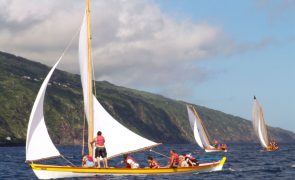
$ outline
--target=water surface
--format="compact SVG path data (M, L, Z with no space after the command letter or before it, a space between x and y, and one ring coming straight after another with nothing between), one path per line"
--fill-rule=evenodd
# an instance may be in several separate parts
M229 146L229 151L226 153L206 153L200 150L196 145L188 144L176 144L174 145L162 145L152 150L168 155L170 149L175 149L179 154L192 152L191 153L196 157L204 161L209 158L221 158L222 156L226 156L227 160L222 171L218 172L204 173L169 175L129 176L103 176L92 178L71 178L74 179L146 179L225 179L262 179L266 180L271 179L295 179L295 144L280 144L280 151L270 152L261 152L259 144L233 144ZM25 147L0 147L0 157L2 162L0 164L0 179L37 179L30 167L25 162ZM73 163L76 165L80 165L81 151L81 147L77 146L60 146L58 148L63 155ZM146 157L150 155L157 159L161 165L166 165L168 160L167 158L150 151L144 151L132 154L142 167L147 166ZM108 161L110 166L122 167L123 165L119 162L123 159L120 157ZM51 160L51 163L65 164L63 160Z

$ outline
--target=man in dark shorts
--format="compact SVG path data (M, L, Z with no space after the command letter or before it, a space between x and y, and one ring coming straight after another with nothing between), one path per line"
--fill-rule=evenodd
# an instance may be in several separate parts
M102 135L101 131L99 131L98 130L97 135L94 139L90 143L92 146L94 142L95 144L95 148L96 146L95 153L95 157L97 160L97 167L100 168L100 157L104 158L103 159L104 168L108 168L107 156L107 152L104 144L105 143L105 139Z

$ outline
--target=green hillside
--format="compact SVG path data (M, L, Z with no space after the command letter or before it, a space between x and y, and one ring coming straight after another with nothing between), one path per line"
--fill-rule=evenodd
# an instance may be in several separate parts
M173 100L159 95L118 86L112 84L106 81L96 82L97 98L109 113L122 124L137 133L145 137L158 142L169 143L181 143L194 142L193 135L189 125L188 120L185 102ZM43 80L49 71L49 67L29 60L6 53L0 52L0 144L11 142L16 143L21 143L25 142L26 132L31 109L37 93ZM56 144L79 144L82 140L83 118L83 101L81 85L79 76L62 71L57 70L54 74L47 89L45 103L45 117L50 136ZM257 139L253 132L251 122L247 120L204 107L197 106L195 105L208 130L211 137L216 137L220 140L228 143L233 142L257 142ZM271 136L280 142L295 141L295 134L291 132L278 128L270 128ZM12 137L11 141L6 140L7 137Z

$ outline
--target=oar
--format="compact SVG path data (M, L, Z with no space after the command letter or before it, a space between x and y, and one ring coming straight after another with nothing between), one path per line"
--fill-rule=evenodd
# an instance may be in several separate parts
M62 155L61 154L61 158L63 158L64 159L74 167L76 167L74 164Z
M150 150L150 151L160 155L164 157L169 158L169 157L161 153L155 151L151 149Z

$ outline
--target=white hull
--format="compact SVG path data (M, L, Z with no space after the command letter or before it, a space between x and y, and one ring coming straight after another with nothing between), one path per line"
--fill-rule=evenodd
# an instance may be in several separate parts
M99 174L93 173L83 173L67 172L63 172L51 171L37 170L33 170L35 174L38 178L39 179L52 179L65 178L82 177L91 177L96 176Z
M205 149L205 152L227 152L227 150L223 150L215 149Z

